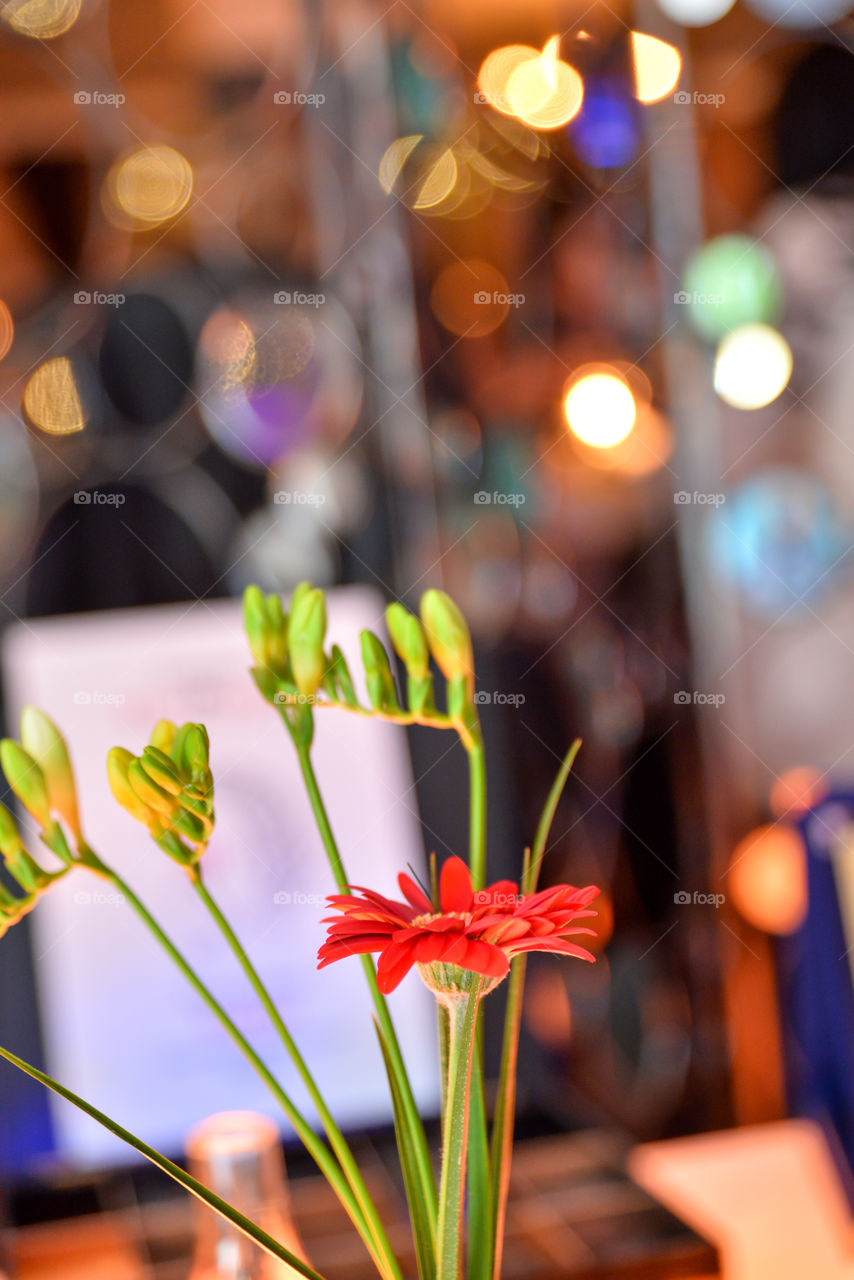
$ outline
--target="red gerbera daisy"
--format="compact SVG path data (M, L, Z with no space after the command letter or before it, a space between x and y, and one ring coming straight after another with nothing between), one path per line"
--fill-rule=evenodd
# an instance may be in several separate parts
M319 969L352 954L378 952L378 986L385 995L392 992L415 964L426 982L438 995L470 990L472 973L488 979L481 992L493 989L507 975L511 958L528 951L547 951L592 961L594 956L568 939L570 935L595 932L585 927L571 927L576 919L597 914L585 908L600 891L593 885L584 888L562 885L522 896L516 883L502 880L474 894L469 868L459 857L452 857L442 866L438 910L412 878L403 873L397 878L406 902L395 901L355 885L353 895L335 894L327 900L339 914L322 921L329 926L327 940L318 952Z

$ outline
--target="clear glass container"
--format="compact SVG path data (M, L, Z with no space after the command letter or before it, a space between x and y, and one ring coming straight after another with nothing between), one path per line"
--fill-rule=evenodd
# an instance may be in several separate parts
M278 1129L268 1117L252 1112L228 1112L215 1115L196 1125L187 1138L187 1154L191 1173L304 1260L304 1252L291 1217L285 1167ZM190 1280L294 1280L300 1273L268 1254L203 1203L196 1201L196 1236Z

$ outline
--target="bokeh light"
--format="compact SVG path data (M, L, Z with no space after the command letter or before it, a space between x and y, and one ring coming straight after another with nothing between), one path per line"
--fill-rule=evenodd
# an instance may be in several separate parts
M843 569L842 561L851 536L828 491L818 478L795 468L773 467L753 476L727 495L725 504L717 508L707 527L708 549L715 571L739 590L746 607L756 614L774 617L775 624L787 621L794 623L821 595L833 590Z
M14 324L11 313L8 306L4 300L0 299L0 360L4 359L10 350L14 339Z
M281 292L279 302L261 301L249 295L210 314L200 334L195 381L201 415L210 435L225 452L252 470L264 470L277 460L317 436L332 443L340 442L353 427L361 401L362 381L358 371L359 343L348 316L337 302L324 295Z
M488 55L479 72L478 81L481 94L496 110L518 119L533 129L551 130L565 125L576 116L582 104L584 93L583 83L577 71L559 57L559 37L555 36L547 41L542 51L523 45L507 46Z
M637 414L635 398L627 381L614 369L607 366L590 365L578 370L565 387L563 409L567 425L572 433L585 444L597 449L611 448L627 438L635 425Z
M666 418L651 406L640 402L635 393L636 419L634 427L624 439L613 445L595 447L579 443L579 451L586 462L600 470L612 472L630 479L641 479L656 472L666 465L673 452L675 442L672 429Z
M397 138L388 147L381 158L378 170L378 174L381 187L387 194L391 194L397 183L409 158L422 140L423 134L413 134Z
M727 877L729 897L742 917L756 928L775 935L786 935L795 931L803 921L807 908L806 858L801 838L793 828L782 822L758 827L741 840L734 849Z
M415 195L412 207L419 211L434 209L447 199L452 193L457 182L458 170L453 150L446 148L440 152L436 159L431 163Z
M800 30L806 30L820 27L824 28L845 18L851 9L850 0L745 0L746 7L763 21L775 26Z
M502 324L509 312L511 302L522 295L511 294L507 280L497 268L482 260L470 259L451 263L442 270L434 283L430 297L431 308L439 321L451 332L462 337L483 337L493 332Z
M699 334L710 340L716 340L734 328L747 324L772 322L777 318L781 304L781 287L775 262L770 253L749 236L733 234L713 238L691 256L686 265L678 300L688 307L688 319Z
M67 32L75 23L81 12L82 0L6 0L0 16L14 30L21 34L40 39L53 39Z
M778 818L788 816L795 817L812 808L824 795L826 788L822 775L817 769L806 766L797 766L783 772L775 780L771 788L769 800L772 813Z
M41 363L30 377L24 392L23 402L26 413L33 425L48 434L61 435L76 433L85 429L87 419L78 385L71 362L67 357L57 357Z
M104 203L105 211L114 223L123 227L132 226L155 227L177 216L189 202L193 188L193 171L187 159L173 148L164 144L141 148L120 160L111 170L107 178Z
M680 53L673 45L650 35L633 31L630 38L636 96L641 103L650 104L661 100L673 91L679 80L682 62Z
M735 0L658 0L659 6L666 15L679 24L690 27L699 27L708 25L717 21L733 7Z
M730 406L745 410L754 410L770 404L782 393L788 383L792 370L792 353L787 342L777 330L765 324L749 324L732 331L720 343L715 360L714 385L719 396Z
M622 82L589 78L586 84L583 104L569 131L572 143L580 159L593 169L615 169L624 167L633 161L639 150L641 134L637 103Z

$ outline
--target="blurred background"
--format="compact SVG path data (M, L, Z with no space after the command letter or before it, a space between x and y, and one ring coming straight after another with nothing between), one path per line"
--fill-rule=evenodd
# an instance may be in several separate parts
M0 593L9 714L39 679L26 664L47 645L46 617L234 598L250 581L286 594L304 577L326 587L363 587L412 605L429 584L450 590L472 622L490 763L492 878L514 874L563 751L576 734L585 744L554 824L547 878L603 885L595 967L539 959L529 970L520 1092L522 1132L615 1131L640 1143L803 1116L821 1125L843 1187L854 1152L854 885L847 852L854 811L854 258L854 31L843 0L637 0L636 4L425 0L4 0L0 28ZM0 1071L1 1148L12 1223L40 1221L94 1180L60 1144L46 1100ZM457 755L420 730L407 743L424 849L445 857L465 839L465 784ZM44 950L21 928L1 942L0 1027L3 1043L44 1059ZM123 646L102 618L77 643ZM161 643L146 611L147 647Z

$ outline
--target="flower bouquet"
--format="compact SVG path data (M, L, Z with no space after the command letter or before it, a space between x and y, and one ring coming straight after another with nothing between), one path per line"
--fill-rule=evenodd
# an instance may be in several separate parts
M326 642L326 603L323 591L302 583L293 593L287 614L280 599L251 586L244 595L244 615L257 689L281 718L293 745L338 892L328 898L327 937L319 949L318 968L359 956L373 1000L374 1026L391 1096L397 1143L420 1280L498 1280L512 1148L516 1064L526 954L534 950L593 960L573 938L592 931L583 924L598 889L559 885L538 891L538 880L554 813L580 743L574 743L560 767L517 882L486 883L486 779L484 746L475 697L471 638L463 616L448 595L433 589L422 596L419 618L395 602L386 610L388 632L404 673L405 697L399 694L389 654L377 634L361 633L361 657L367 698L360 697L341 649ZM221 931L311 1099L314 1115L305 1114L149 909L84 834L69 753L61 733L42 711L27 706L21 717L20 739L0 742L0 762L11 790L34 821L51 862L32 857L10 812L0 805L0 855L18 893L0 885L0 935L22 918L57 881L74 871L96 875L119 891L257 1072L340 1200L383 1280L402 1280L402 1271L358 1165L270 993L204 879L204 854L214 829L214 786L205 727L160 720L140 754L115 746L108 754L107 775L114 797L188 877L201 905ZM417 724L457 733L467 754L470 786L468 861L453 855L439 868L432 854L426 882L400 871L401 901L350 884L312 764L315 715L334 709L406 725ZM438 1179L386 998L413 970L436 996L443 1105ZM311 1266L196 1178L57 1081L2 1047L0 1055L102 1124L271 1254L311 1280L322 1280ZM482 1001L506 978L508 982L500 1072L492 1117L487 1117L482 1062ZM437 703L436 670L445 686Z

